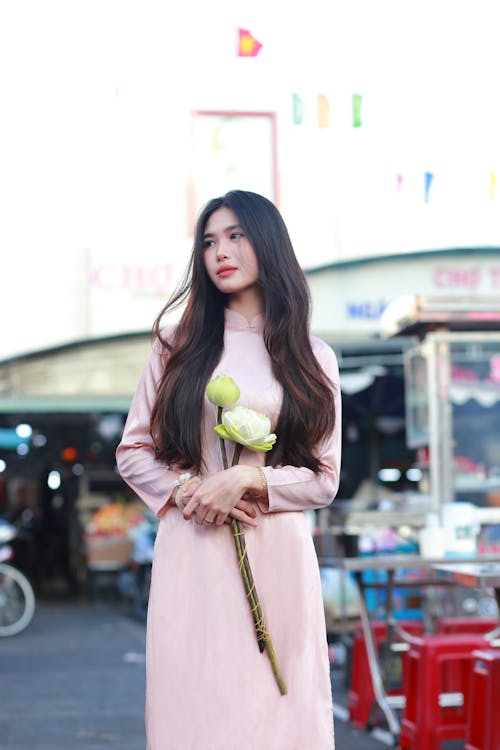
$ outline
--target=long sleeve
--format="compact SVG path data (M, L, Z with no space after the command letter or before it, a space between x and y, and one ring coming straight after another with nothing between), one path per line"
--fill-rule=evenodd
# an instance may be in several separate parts
M333 385L335 409L335 424L333 432L323 443L318 453L323 464L322 472L316 473L305 467L286 466L275 468L269 466L263 467L268 487L268 503L259 503L260 509L264 512L288 511L321 508L329 505L333 500L338 490L339 484L341 453L341 401L338 364L333 350L325 343L318 339L313 339L314 352L321 366Z
M158 385L162 375L164 366L162 345L157 339L153 346L148 360L144 368L131 404L121 441L116 452L117 467L123 479L149 507L156 514L160 516L173 490L173 483L179 477L179 472L171 470L155 458L154 446L150 431L150 416L156 397Z

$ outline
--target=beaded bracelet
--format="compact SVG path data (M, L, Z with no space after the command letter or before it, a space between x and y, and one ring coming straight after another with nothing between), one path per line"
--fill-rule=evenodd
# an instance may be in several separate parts
M175 489L179 488L193 476L191 473L187 472L182 474L174 481L173 485Z
M188 472L182 474L174 481L172 494L169 500L175 505L182 511L184 507L182 500L177 498L178 489L190 479L195 475Z

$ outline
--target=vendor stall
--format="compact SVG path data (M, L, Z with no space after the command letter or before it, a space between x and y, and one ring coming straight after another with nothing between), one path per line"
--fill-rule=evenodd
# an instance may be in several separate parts
M143 616L147 605L154 540L159 520L134 493L123 494L116 489L121 487L104 471L99 477L93 476L93 482L87 476L85 480L86 491L80 495L76 504L83 533L85 564L85 580L89 595L93 598L106 591L115 595L120 594L131 600L138 615ZM102 492L91 491L94 483Z
M359 726L369 727L384 717L393 740L398 741L401 725L400 710L409 722L406 710L409 683L397 684L403 669L401 654L414 645L412 638L418 627L422 638L438 636L447 618L456 622L475 619L476 626L498 624L497 578L481 575L480 586L463 585L463 563L486 571L486 564L493 564L497 575L500 544L500 297L465 299L406 296L389 305L382 319L383 335L413 337L413 343L404 353L406 432L408 447L416 452L415 472L420 476L418 491L377 498L377 506L353 501L343 505L343 517L336 516L337 526L328 525L330 533L357 538L357 548L352 557L342 556L336 548L318 551L321 566L337 567L353 576L358 588L361 629L355 632L349 665L349 716ZM456 712L465 702L464 692L440 690L440 705ZM435 567L453 564L454 580L437 576ZM362 641L366 656L361 659L362 650L355 647Z
M385 336L402 335L415 337L415 345L406 351L404 357L406 392L406 424L408 446L418 449L419 467L423 471L422 492L429 495L432 509L442 515L444 507L455 502L455 511L463 513L469 505L476 506L475 520L478 526L497 525L500 521L500 302L499 296L478 298L437 298L414 295L399 298L389 305L382 318L382 331ZM489 547L483 551L497 552L496 544L500 545L500 537L491 526L478 542Z

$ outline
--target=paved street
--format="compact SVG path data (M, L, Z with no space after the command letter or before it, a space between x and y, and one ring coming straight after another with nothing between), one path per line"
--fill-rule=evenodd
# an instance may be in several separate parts
M7 750L144 750L145 744L143 727L145 626L131 618L122 604L110 601L92 604L71 602L41 603L28 630L16 637L0 639L0 748ZM383 750L387 745L364 732L353 729L339 717L335 719L338 750ZM340 698L335 711L342 714Z
M125 750L143 750L145 745L143 728L145 631L143 626L126 617L115 604L78 605L72 602L40 605L28 630L16 637L0 640L0 747L11 750L108 750L113 747Z

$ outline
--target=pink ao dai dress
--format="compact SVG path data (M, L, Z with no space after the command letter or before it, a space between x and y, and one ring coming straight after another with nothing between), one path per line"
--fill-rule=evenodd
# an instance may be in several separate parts
M175 505L165 505L179 472L156 461L149 431L149 419L166 354L156 341L135 393L116 458L121 476L160 518L155 548L147 627L147 667L146 720L147 750L334 750L332 699L323 602L319 570L311 533L303 511L329 506L338 489L341 439L340 396L336 358L329 345L312 336L314 354L334 385L337 412L335 431L319 449L326 468L318 475L304 467L265 467L269 501L258 505L258 527L245 529L248 554L267 625L288 692L280 695L267 654L258 650L251 613L242 582L230 527L207 527L185 520ZM282 399L263 340L263 315L249 323L240 314L227 309L223 355L213 375L228 374L239 384L241 395L238 403L267 414L275 427ZM212 429L216 423L216 408L206 399L202 415L202 448L207 476L222 469L218 440ZM265 454L243 450L240 462L264 467Z

